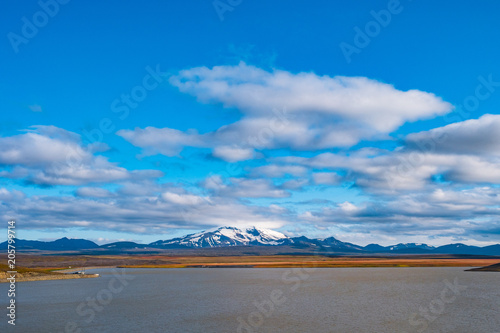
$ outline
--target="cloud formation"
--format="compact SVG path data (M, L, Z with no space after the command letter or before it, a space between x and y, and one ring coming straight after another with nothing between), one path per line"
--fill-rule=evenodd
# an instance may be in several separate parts
M432 238L448 238L456 241L464 238L473 239L479 242L483 241L496 242L500 241L500 235L484 235L494 226L498 226L500 213L500 193L498 189L489 187L476 187L469 189L445 190L437 189L430 193L426 191L416 192L394 198L388 198L374 202L366 202L356 205L350 202L344 202L314 211L308 211L299 216L303 219L316 224L330 225L350 233L371 233L391 235L396 234L402 236L420 236L425 235Z
M201 196L187 192L180 187L164 188L162 192L151 192L146 195L127 196L115 194L108 197L101 195L105 192L95 190L85 190L85 197L61 196L33 196L24 198L18 193L0 189L0 204L1 209L0 216L3 220L16 219L23 222L23 229L48 229L81 228L89 230L103 230L144 234L167 234L176 229L192 229L207 228L228 224L241 227L256 225L261 227L276 228L283 226L286 222L283 218L283 210L277 210L276 206L270 207L245 205L233 199L218 197Z
M410 134L406 138L406 145L411 148L446 154L463 154L481 156L500 156L500 115L487 114L477 119L471 119L426 131Z
M286 190L291 188L295 189L297 187L290 184L290 188L285 184L281 186L276 186L271 180L265 179L230 178L226 181L219 175L214 175L209 177L202 182L203 187L218 196L233 198L280 198L289 197L290 193Z
M335 153L323 153L310 157L291 156L275 158L273 162L294 166L308 167L312 170L328 170L343 174L337 181L344 182L352 182L357 186L373 193L381 193L392 194L404 191L411 191L442 186L441 182L450 182L464 186L475 185L500 184L500 150L497 127L500 129L500 115L485 115L475 120L468 120L422 132L408 135L404 141L404 145L394 150L367 148L352 151ZM321 181L316 174L314 179L318 185Z
M234 107L246 114L267 116L270 110L285 108L290 112L299 116L331 116L332 122L355 122L377 131L387 133L394 130L404 123L443 114L451 110L451 106L433 94L417 90L401 91L390 85L363 77L321 76L311 73L301 73L295 74L281 70L268 71L241 63L237 66L199 67L181 71L178 75L172 76L169 81L183 92L195 95L202 103L213 102L221 103L226 107Z
M288 148L294 150L318 150L336 147L349 147L364 139L372 139L389 134L406 122L430 118L450 112L453 106L433 94L417 90L401 91L391 85L363 77L320 76L313 73L292 73L280 70L269 72L259 68L241 63L237 66L199 67L181 71L170 78L169 82L183 92L193 95L202 103L219 103L228 108L236 108L242 115L242 119L211 132L200 134L195 131L182 132L171 128L149 128L130 130L122 130L117 133L133 144L144 149L144 154L162 154L173 156L180 153L185 146L212 148L214 156L230 162L248 160L253 154L253 150Z
M245 226L254 225L273 228L332 230L355 242L352 237L391 239L395 234L416 241L441 239L445 242L466 240L476 243L500 242L500 191L500 115L488 115L407 135L392 143L397 147L384 150L377 140L389 138L402 124L446 114L453 106L430 93L417 90L402 91L388 84L362 77L338 77L320 76L313 73L292 73L280 70L268 71L242 63L237 66L199 67L182 71L171 77L169 82L183 92L194 96L202 103L213 103L236 109L240 116L238 120L207 132L151 127L119 130L116 134L142 150L135 163L143 163L167 170L180 156L194 171L186 176L181 172L161 178L164 174L158 170L131 170L109 160L107 156L108 145L102 143L84 144L79 134L52 126L35 126L17 135L0 137L0 177L4 178L0 188L0 217L28 221L27 229L74 228L153 234L168 233L173 229L198 229L224 225ZM72 187L61 195L34 195L10 188L4 184ZM181 155L186 146L196 153L187 158ZM163 154L154 161L146 156Z
M130 171L119 166L115 163L109 162L107 158L95 153L107 149L107 146L98 143L85 146L82 143L79 135L53 126L35 126L24 133L8 137L0 137L0 166L4 168L0 170L0 176L5 178L22 179L29 183L40 185L80 185L94 183L108 183L135 179L135 180L160 177L162 173L156 170L136 170Z

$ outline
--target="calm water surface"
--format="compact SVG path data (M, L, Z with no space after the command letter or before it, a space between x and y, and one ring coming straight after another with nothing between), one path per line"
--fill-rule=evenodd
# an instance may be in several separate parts
M346 268L309 270L299 269L109 269L95 270L102 277L89 279L26 282L17 284L17 318L15 330L6 323L7 319L5 313L0 324L0 332L183 332L347 332L475 332L500 333L500 272L464 272L462 268ZM6 307L7 284L0 284L2 309Z

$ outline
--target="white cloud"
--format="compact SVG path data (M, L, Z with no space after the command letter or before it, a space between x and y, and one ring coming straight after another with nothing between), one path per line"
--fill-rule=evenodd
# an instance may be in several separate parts
M292 179L284 182L279 186L282 188L288 190L302 190L304 186L308 185L309 183L308 179Z
M303 72L296 74L280 70L270 72L241 63L237 66L217 66L212 68L200 67L181 71L178 75L171 77L170 82L182 91L193 95L203 102L220 102L226 107L235 107L247 113L256 115L267 114L273 109L280 109L284 106L293 113L324 114L343 119L353 119L382 132L390 132L407 121L413 121L445 113L451 111L451 105L432 94L417 90L401 91L388 84L362 77L332 77Z
M250 171L252 175L260 176L264 176L272 178L280 178L286 175L297 176L304 176L308 171L306 167L295 165L285 165L269 164L271 165L266 165L254 168Z
M225 183L221 176L216 175L208 177L202 183L203 187L208 190L213 191L214 195L232 198L280 198L289 197L290 193L285 190L286 186L278 187L271 181L267 179L230 178ZM291 183L289 185L293 187Z
M16 190L9 190L5 188L0 188L0 201L8 201L21 200L25 198L25 194L23 192Z
M213 149L213 155L225 161L230 162L235 162L248 160L253 158L255 154L254 150L249 148L242 148L231 146L218 146Z
M500 184L500 158L495 157L458 154L430 153L407 149L405 150L388 151L378 150L378 154L366 155L362 150L349 153L323 153L310 158L296 157L284 157L276 158L275 162L306 166L313 169L328 169L334 171L346 173L342 180L353 182L357 185L370 192L383 193L395 193L401 191L409 191L420 190L431 185L436 186L432 177L441 177L445 180L460 184ZM313 180L320 181L322 176L318 177L313 174Z
M77 189L76 194L77 196L82 197L84 197L105 198L114 196L114 194L108 190L102 188L94 187L81 187Z
M344 212L350 214L348 213L352 213L358 211L358 207L357 207L353 204L347 201L346 201L343 203L338 204L338 207Z
M500 115L487 114L477 119L472 119L437 128L419 133L409 134L406 139L406 143L410 148L432 153L459 154L496 156L500 156Z
M202 67L185 70L170 78L170 82L182 91L196 96L199 101L206 103L221 103L226 107L236 107L242 114L242 119L211 132L200 134L195 131L182 132L171 128L153 128L122 130L117 133L133 144L144 149L143 154L148 155L161 153L170 156L178 155L185 146L212 148L216 157L232 161L250 158L250 150L289 148L295 150L311 150L351 146L363 139L374 139L386 136L406 122L429 118L449 112L453 106L430 93L417 90L401 91L388 84L362 77L339 77L319 76L313 73L294 73L278 70L270 72L242 63L237 66L218 66L211 69Z
M137 179L156 178L162 176L161 172L154 170L144 170L130 171L108 161L105 157L93 154L98 151L102 151L105 145L99 143L85 146L81 143L80 135L52 126L36 126L26 133L13 136L0 138L0 165L8 166L12 168L0 172L1 177L22 178L31 183L42 185L78 185L92 183L102 183Z
M84 228L88 230L101 230L150 234L167 234L173 229L207 228L216 226L229 225L239 227L256 225L261 227L278 228L284 225L287 221L281 215L284 211L274 206L270 207L249 206L227 197L204 197L187 192L180 188L172 189L154 196L115 196L108 198L90 198L66 196L30 196L17 201L10 197L5 202L1 202L0 219L7 220L13 218L23 222L23 228L27 230L34 229L62 229L74 227ZM0 189L0 196L5 195L4 191Z
M222 191L219 192L220 195L229 196L237 198L278 198L289 197L290 193L286 191L275 186L270 180L264 179L254 179L234 178L230 178L231 185L227 187Z
M42 166L51 165L58 163L66 163L76 156L84 162L90 161L91 157L90 153L82 148L78 142L78 138L70 134L70 132L52 127L38 126L26 133L9 137L4 137L0 138L0 163L6 165Z
M498 190L487 188L474 188L469 190L445 191L436 191L431 195L426 191L422 191L392 198L386 197L375 202L367 201L356 205L350 202L339 203L336 207L325 207L319 210L303 213L300 218L316 225L332 226L343 232L351 234L368 234L377 235L377 237L392 236L399 241L404 238L428 239L435 242L440 239L455 240L462 239L489 244L500 241L500 236L495 232L500 226L497 219L500 215ZM442 245L445 241L440 241Z
M205 180L201 182L201 186L206 189L208 190L219 191L226 188L227 186L224 182L224 181L220 175L210 175L212 176L208 176Z
M211 203L209 199L205 197L202 197L190 194L181 194L169 192L164 192L166 193L162 193L161 197L166 201L174 204L183 205L198 205L204 202Z
M145 129L135 128L133 131L129 130L121 130L116 133L134 145L145 149L143 154L147 156L149 155L162 154L168 156L175 156L179 154L185 146L203 147L207 146L202 137L194 130L186 132L168 128L164 128L146 127Z
M335 173L329 172L317 172L312 175L313 179L316 184L325 185L338 185L340 182L342 177Z

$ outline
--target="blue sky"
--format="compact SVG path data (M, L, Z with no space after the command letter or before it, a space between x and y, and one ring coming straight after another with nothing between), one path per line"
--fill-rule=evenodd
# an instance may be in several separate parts
M149 242L224 225L269 227L292 235L331 237L360 244L376 243L421 242L438 245L451 242L484 245L500 242L500 153L500 89L498 1L443 3L427 1L225 1L121 1L95 2L42 0L37 1L7 1L0 16L0 142L0 218L18 220L18 238L52 239L64 236L93 239L101 243L121 239Z

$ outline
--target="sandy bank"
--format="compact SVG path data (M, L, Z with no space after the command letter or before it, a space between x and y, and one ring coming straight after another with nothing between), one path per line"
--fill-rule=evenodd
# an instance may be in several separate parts
M496 264L484 267L476 268L468 270L469 271L476 271L493 272L500 272L500 263Z
M60 273L48 274L36 272L25 272L23 273L16 273L16 282L36 281L47 280L60 280L69 279L88 278L93 278L99 276L95 274L62 274ZM5 272L0 272L0 283L8 283L7 279L11 275Z

